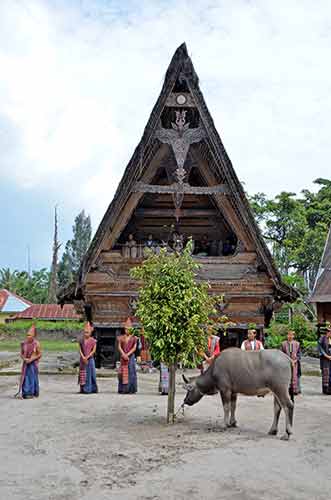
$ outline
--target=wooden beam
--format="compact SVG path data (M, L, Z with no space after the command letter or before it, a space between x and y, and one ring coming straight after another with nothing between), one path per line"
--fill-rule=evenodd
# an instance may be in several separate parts
M166 218L170 217L173 218L174 216L175 209L165 209L161 208L157 209L144 208L140 208L135 210L135 215L139 217L149 217L153 218L155 217L160 218L164 217ZM218 212L213 209L181 209L181 213L180 218L187 217L193 217L191 218L200 217L208 217L217 216Z
M217 185L200 187L201 186L191 186L185 183L181 184L180 183L176 183L169 185L154 185L148 184L141 182L137 182L134 187L132 191L141 193L174 194L178 193L189 194L201 195L222 194L229 194L229 189L225 184L221 184Z

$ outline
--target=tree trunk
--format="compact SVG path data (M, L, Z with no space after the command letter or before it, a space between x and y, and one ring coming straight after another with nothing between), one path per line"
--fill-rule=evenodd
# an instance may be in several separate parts
M55 206L54 229L53 249L52 260L50 279L49 287L48 292L48 303L57 303L57 282L58 260L58 252L61 245L58 241L58 225L57 210L57 206Z
M177 364L173 363L169 365L169 384L168 399L167 418L167 422L168 424L172 424L174 423L175 415L175 393L176 371L176 365Z

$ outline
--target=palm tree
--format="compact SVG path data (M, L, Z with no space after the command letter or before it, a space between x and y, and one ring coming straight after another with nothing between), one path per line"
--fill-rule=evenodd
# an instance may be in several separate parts
M13 292L15 292L17 280L17 277L18 271L16 271L10 272L12 271L8 268L4 268L0 269L0 288L4 288L9 290Z

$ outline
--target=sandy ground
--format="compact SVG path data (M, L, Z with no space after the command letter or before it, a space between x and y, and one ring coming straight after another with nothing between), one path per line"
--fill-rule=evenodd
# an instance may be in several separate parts
M272 419L272 399L268 396L264 399L240 397L238 412L239 428L223 432L220 427L222 413L218 396L206 397L194 407L185 410L185 416L180 415L175 426L166 426L164 422L167 398L157 395L157 374L139 375L139 395L117 395L115 379L99 379L100 394L87 396L76 394L77 388L74 377L62 375L41 377L42 391L39 400L14 400L16 377L0 377L0 500L27 500L92 500L121 499L125 500L220 499L232 500L287 499L329 499L331 451L331 397L320 395L320 379L316 377L303 377L304 395L297 398L295 414L295 433L290 443L266 435ZM182 401L184 390L178 385L177 404Z

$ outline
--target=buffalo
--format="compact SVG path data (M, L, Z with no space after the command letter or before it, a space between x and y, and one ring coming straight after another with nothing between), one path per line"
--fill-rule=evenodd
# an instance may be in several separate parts
M183 405L193 406L205 395L220 393L224 411L224 427L237 427L235 415L238 393L250 396L263 396L269 392L274 394L274 419L268 434L276 435L278 431L278 423L281 410L284 410L286 418L286 433L280 438L287 441L292 433L294 405L289 396L289 389L291 378L291 362L288 356L277 350L243 351L237 348L229 348L216 358L205 372L196 378L188 379L183 375L184 380L187 391Z

